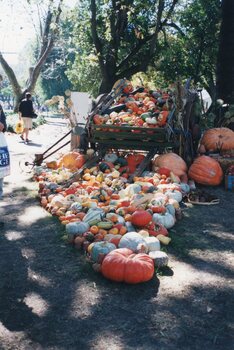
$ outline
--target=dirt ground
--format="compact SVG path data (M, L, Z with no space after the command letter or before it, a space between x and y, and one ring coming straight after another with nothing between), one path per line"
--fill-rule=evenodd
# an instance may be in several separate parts
M37 197L37 185L31 178L31 174L22 173L18 163L29 159L36 153L41 153L69 130L64 121L49 118L47 125L41 126L30 134L33 143L26 145L22 143L17 135L7 135L12 161L12 174L5 179L5 198L0 203L0 217L5 223L4 228L0 228L0 349L9 350L53 350L87 350L191 350L229 350L233 348L234 340L233 266L234 202L233 193L225 191L223 186L207 190L220 198L220 204L211 206L186 206L183 210L184 217L170 231L172 241L166 250L169 256L169 267L163 271L159 271L150 282L133 286L110 282L92 270L83 253L76 250L63 240L64 229L60 223L40 206Z

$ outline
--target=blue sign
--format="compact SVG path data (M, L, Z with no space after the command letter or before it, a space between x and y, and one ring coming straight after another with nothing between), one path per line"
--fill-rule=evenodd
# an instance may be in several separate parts
M9 154L8 147L0 147L0 168L3 167L9 166L10 164L10 159Z

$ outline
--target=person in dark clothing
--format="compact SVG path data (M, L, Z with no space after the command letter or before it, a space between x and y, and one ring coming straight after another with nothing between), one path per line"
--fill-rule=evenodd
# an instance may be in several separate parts
M10 174L10 160L9 153L4 133L7 129L6 121L6 117L1 105L0 106L0 201L3 197L3 183L4 177ZM2 224L4 223L0 222L0 226L4 225Z
M7 130L6 117L2 107L0 103L0 123L4 124L3 125L0 129L1 132L5 132Z
M24 129L20 137L27 145L29 141L28 137L29 135L29 130L33 129L32 128L32 121L34 110L33 106L31 93L27 92L25 95L25 99L24 99L20 102L18 112L19 110L19 119L22 120L23 120L24 125Z

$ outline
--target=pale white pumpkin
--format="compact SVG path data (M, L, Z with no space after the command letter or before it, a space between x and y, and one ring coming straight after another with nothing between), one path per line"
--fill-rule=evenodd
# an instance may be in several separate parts
M165 252L159 251L153 251L149 253L150 258L152 258L152 260L153 260L156 267L163 267L168 265L168 260L169 260L168 256Z
M180 207L178 201L172 198L169 198L168 203L169 204L173 205L175 209L178 209Z
M51 202L51 206L60 208L61 207L67 207L69 206L65 205L65 203L68 204L64 196L59 194L57 195L56 195L52 198ZM70 207L71 202L69 205Z
M172 204L168 204L165 206L168 213L169 213L175 217L176 212L175 208Z
M149 237L149 232L145 230L140 230L138 233L144 238Z
M141 192L141 186L137 184L133 183L135 184L130 184L130 185L126 187L125 192L128 197L138 193Z
M160 241L155 237L146 237L144 238L148 248L149 253L150 252L155 251L159 251L160 249Z
M165 195L169 196L167 197L170 198L175 199L178 203L181 202L183 197L181 191L175 190L169 190L165 192Z
M136 253L140 244L145 244L145 240L144 239L141 235L136 232L132 231L134 232L129 232L124 235L120 240L119 244L119 248L128 248L133 251Z
M67 234L70 235L81 235L89 230L89 224L84 222L72 222L67 224L66 223L65 229Z
M168 201L168 196L162 193L157 192L153 194L153 198L150 203L151 204L155 206L164 206Z
M182 183L178 186L180 186L182 192L187 193L191 192L190 191L190 186L186 183Z
M162 215L157 213L153 214L153 220L155 223L159 223L161 224L168 229L172 228L174 225L176 220L175 220L174 216L167 212L166 213Z

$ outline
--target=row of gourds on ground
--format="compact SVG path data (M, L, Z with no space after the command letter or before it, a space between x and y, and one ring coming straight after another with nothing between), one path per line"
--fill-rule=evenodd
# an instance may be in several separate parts
M85 164L88 159L92 158L93 150L88 150L86 156L74 150L63 155L60 159L52 161L35 168L35 178L39 183L39 194L41 205L53 215L56 215L64 226L69 242L79 249L83 249L95 269L108 279L119 282L124 282L133 284L148 281L154 276L155 269L168 265L168 255L160 249L171 242L169 235L170 230L181 217L180 203L185 195L190 192L189 179L204 185L219 185L223 177L222 169L216 160L206 155L198 156L188 170L183 158L174 153L169 153L158 155L152 160L150 170L145 171L140 177L132 177L133 182L129 182L129 176L133 174L144 158L145 154L137 152L122 152L114 151L107 153L100 162L91 167L85 167L79 178L75 177L71 180L73 174ZM142 101L140 105L130 100L128 116L121 117L120 113L113 112L111 117L96 116L93 123L107 123L115 124L115 119L119 123L131 123L130 114L134 113L133 121L134 125L139 125L139 121L145 127L154 125L161 128L160 122L166 114L162 114L165 107L160 111L156 105L156 99L158 95L154 94L154 100L146 99L147 95L138 95L137 102ZM215 150L218 142L222 141L223 149L234 149L233 132L225 128L206 130L200 143L200 153ZM152 113L146 117L141 115L146 113ZM139 108L134 112L134 106Z

